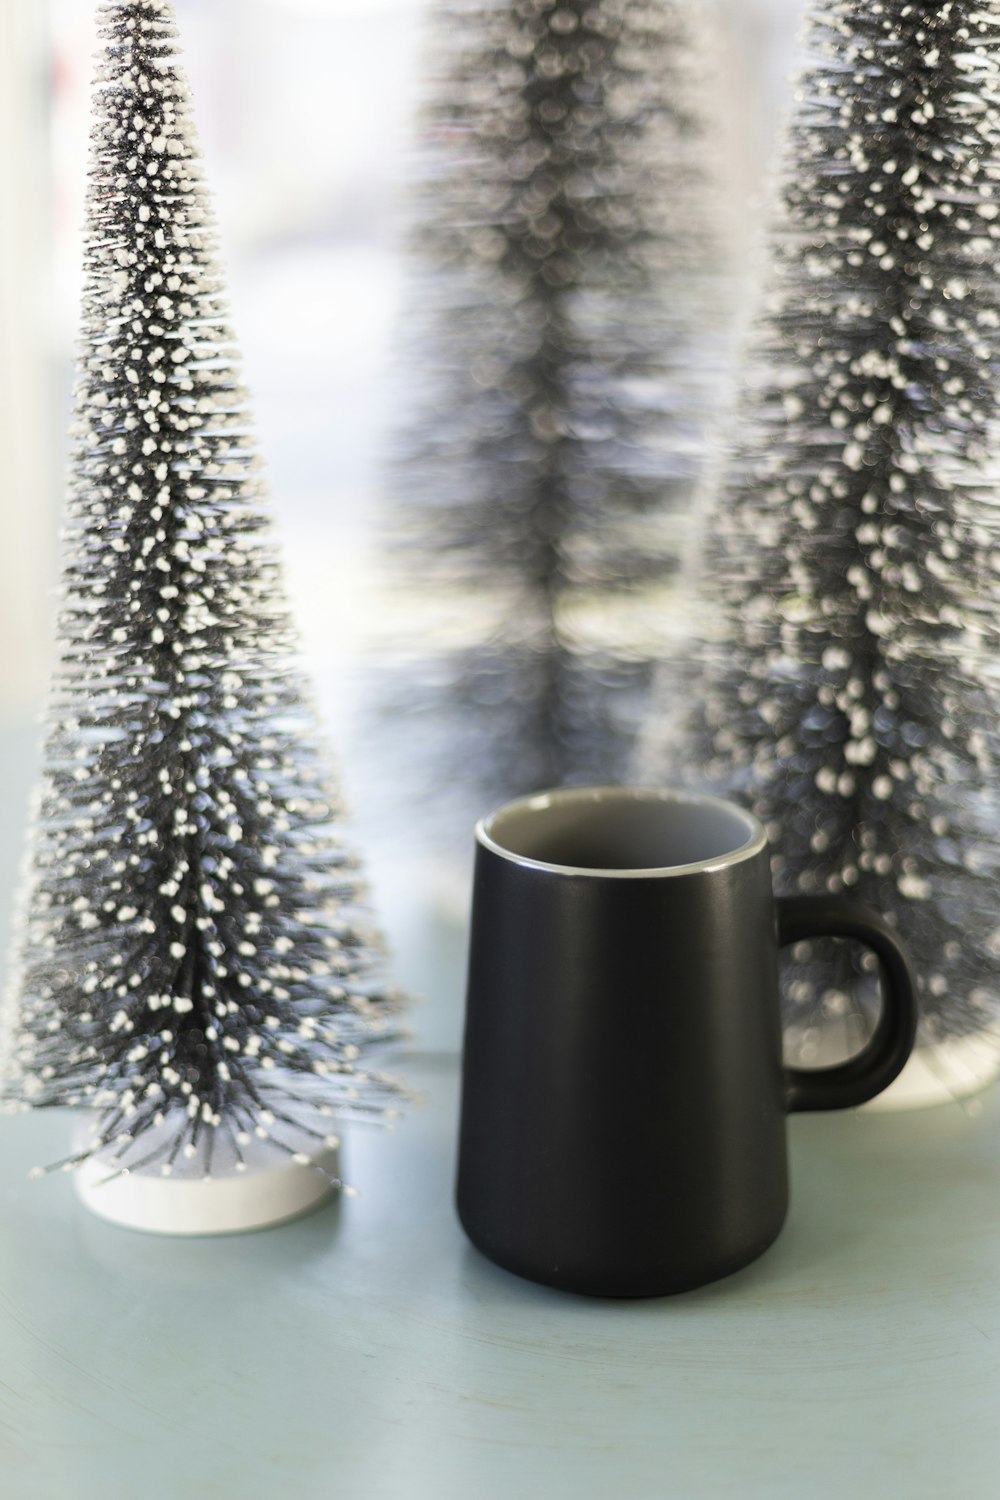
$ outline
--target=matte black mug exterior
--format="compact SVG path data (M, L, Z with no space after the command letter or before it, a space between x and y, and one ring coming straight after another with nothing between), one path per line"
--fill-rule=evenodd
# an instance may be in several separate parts
M457 1208L473 1245L503 1268L579 1294L632 1297L680 1292L726 1275L756 1259L778 1235L788 1207L786 1114L857 1106L883 1090L900 1072L912 1048L916 1023L915 984L906 952L881 915L840 896L775 900L764 828L749 812L718 799L662 790L598 788L561 790L509 804L478 824L463 1067ZM884 1005L873 1036L858 1057L830 1069L796 1070L783 1067L778 972L779 947L824 934L858 939L879 955Z

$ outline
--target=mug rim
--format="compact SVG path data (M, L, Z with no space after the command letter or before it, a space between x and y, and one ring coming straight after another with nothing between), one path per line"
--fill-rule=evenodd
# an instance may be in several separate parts
M701 873L707 874L739 864L757 855L767 848L767 836L763 825L753 812L727 799L706 793L692 792L680 788L639 785L596 785L557 788L513 799L481 817L475 825L475 839L480 846L521 867L580 877L625 879L662 878ZM605 868L593 866L575 866L542 860L519 854L503 846L492 837L491 826L503 815L546 808L556 803L579 801L599 802L615 800L655 802L713 807L735 814L744 821L748 834L745 843L724 854L685 864L628 868Z

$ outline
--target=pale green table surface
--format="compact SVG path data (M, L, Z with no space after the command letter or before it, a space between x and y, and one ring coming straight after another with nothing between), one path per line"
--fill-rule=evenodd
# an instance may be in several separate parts
M914 1116L800 1116L790 1122L794 1191L791 1218L776 1246L750 1269L700 1292L644 1304L589 1301L533 1286L495 1268L466 1245L450 1206L457 1077L453 1060L422 1058L410 1069L426 1103L391 1135L353 1134L347 1172L363 1193L291 1225L241 1237L181 1241L150 1238L104 1224L77 1206L67 1178L25 1183L28 1167L61 1151L69 1121L56 1115L0 1122L0 1445L4 1500L328 1500L797 1500L876 1496L891 1500L994 1500L1000 1489L1000 1109L995 1092L972 1118L956 1106Z
M362 1194L285 1227L240 1237L181 1241L147 1237L104 1224L79 1207L66 1177L27 1182L30 1167L63 1155L72 1120L56 1115L0 1119L0 1500L869 1500L996 1500L1000 1495L1000 1093L918 1114L797 1116L790 1121L793 1207L780 1241L750 1269L700 1292L644 1304L590 1302L531 1285L492 1267L466 1244L451 1208L458 1075L454 1056L423 1054L406 1069L425 1102L391 1134L353 1132L345 1172ZM24 740L0 740L0 890L10 890L32 761ZM414 956L415 986L430 993L432 957ZM456 951L437 951L454 989ZM10 910L0 906L0 942Z

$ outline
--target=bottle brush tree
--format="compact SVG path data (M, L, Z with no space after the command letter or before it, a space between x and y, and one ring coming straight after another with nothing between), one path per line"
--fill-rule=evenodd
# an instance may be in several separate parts
M705 431L725 370L729 291L710 109L711 52L697 13L677 0L439 0L424 126L423 172L416 203L403 404L408 414L398 438L390 522L392 598L421 605L401 613L409 644L392 710L412 709L406 754L427 725L436 781L483 802L566 781L619 778L626 770L661 640L664 603L675 580L705 449Z
M813 0L806 37L813 60L801 78L783 169L781 209L773 231L773 284L759 324L733 464L709 511L702 571L702 623L707 644L683 712L674 678L664 733L646 765L663 775L694 767L698 776L753 803L773 835L778 889L786 893L849 890L892 915L914 954L922 990L924 1039L980 1031L996 1023L1000 988L998 734L1000 730L1000 527L997 413L1000 390L1000 7L965 1ZM787 997L801 1036L833 1016L864 1009L865 982L846 955L815 952L813 964L797 968Z
M365 1067L365 1053L387 1031L394 1000L378 977L378 945L367 931L356 864L341 845L339 803L327 786L317 729L296 668L296 646L223 296L212 217L200 169L189 95L176 55L176 28L171 0L110 0L99 8L103 52L96 86L85 256L85 286L59 636L22 938L7 1021L5 1095L17 1106L76 1106L96 1112L95 1150L111 1146L130 1167L201 1154L207 1173L221 1136L238 1161L254 1131L282 1144L305 1104L330 1111L381 1112L393 1086Z

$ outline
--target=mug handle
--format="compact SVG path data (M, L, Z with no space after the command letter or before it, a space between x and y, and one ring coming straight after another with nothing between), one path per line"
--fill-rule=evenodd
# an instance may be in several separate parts
M856 939L875 952L880 962L882 986L882 1008L872 1037L859 1054L840 1064L820 1069L785 1069L787 1112L841 1109L860 1105L883 1091L899 1075L913 1048L917 1023L916 979L907 951L885 919L872 909L845 897L820 896L776 899L779 946L784 946L813 938L831 936Z

